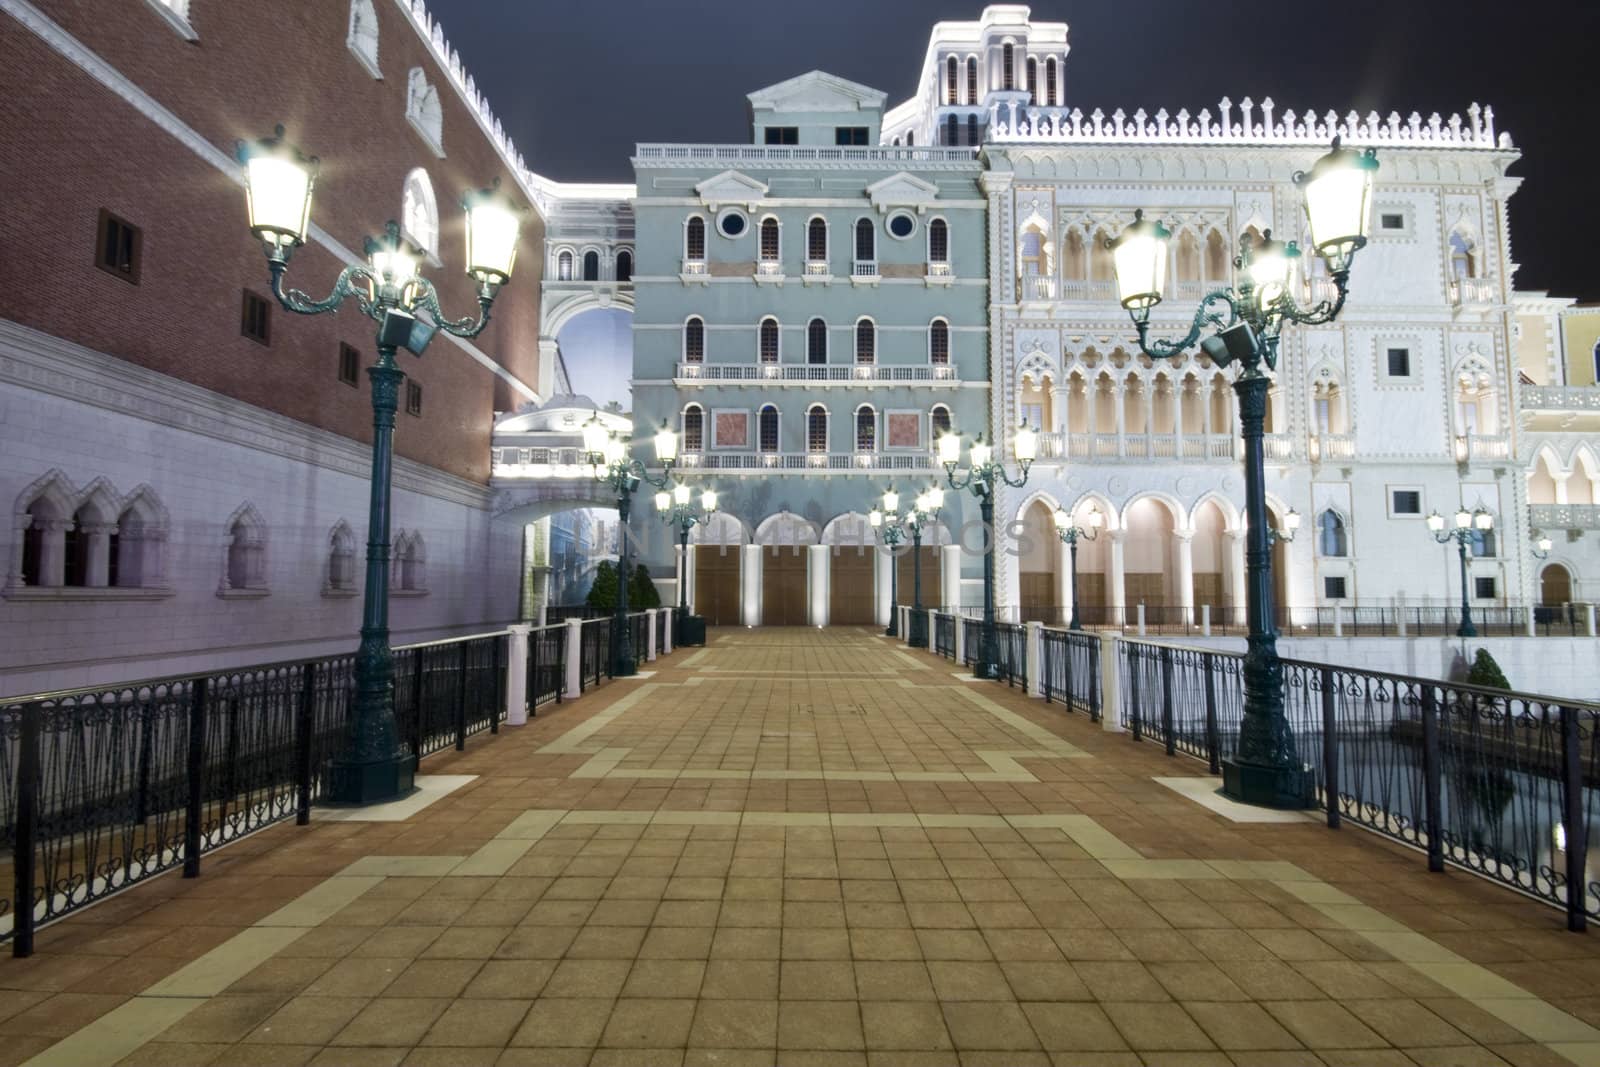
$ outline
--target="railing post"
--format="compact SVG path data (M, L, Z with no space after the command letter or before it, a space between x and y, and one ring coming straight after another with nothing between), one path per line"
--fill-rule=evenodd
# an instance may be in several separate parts
M1024 671L1027 694L1031 697L1042 697L1046 694L1042 681L1042 624L1038 622L1029 622L1025 627Z
M1597 626L1596 607L1592 602L1585 605L1585 632L1588 637L1593 638L1597 636Z
M583 620L579 618L566 619L565 674L565 698L576 699L582 694L582 658Z
M15 841L13 849L13 956L20 958L32 956L36 918L35 887L36 844L38 821L38 793L40 776L41 719L44 710L37 704L26 704L21 710L15 805Z
M1211 637L1211 607L1209 603L1201 605L1201 633L1203 637Z
M1560 710L1562 737L1562 820L1566 841L1566 858L1565 867L1567 924L1570 931L1582 932L1586 929L1588 886L1586 867L1587 853L1587 825L1584 801L1583 765L1584 757L1578 708L1563 706Z
M665 608L660 611L657 624L662 629L663 637L662 641L664 654L670 654L673 650L673 629L671 623L672 609Z
M494 699L491 703L489 728L491 734L498 734L501 717L506 709L506 697L509 690L506 673L509 657L507 647L510 637L509 633L494 638L494 660L492 677L495 685Z
M1103 632L1100 636L1100 658L1099 662L1100 682L1100 720L1103 730L1111 732L1122 732L1119 710L1121 680L1118 671L1119 647L1123 642L1118 636Z
M1089 695L1089 711L1092 722L1100 722L1102 718L1102 696L1100 684L1100 660L1106 639L1095 637L1094 651L1088 656L1089 678L1086 690ZM1067 676L1069 706L1074 697L1074 691L1072 685L1071 660L1069 655Z
M297 804L296 823L303 826L309 824L311 803L313 734L315 727L315 705L317 670L316 661L305 663L302 669L302 684L296 719L296 772Z
M1337 602L1333 604L1333 636L1341 639L1344 635L1344 618L1342 605Z
M643 658L645 662L652 662L657 658L656 647L656 632L658 624L657 612L651 610L646 612L645 633L645 642L646 650Z
M960 664L965 663L965 629L963 617L959 612L959 607L953 618L954 635L953 640L953 658L955 663Z
M470 642L462 641L458 643L456 700L455 705L455 750L464 752L466 736L466 704L467 692L468 650Z
M1141 638L1146 636L1146 608L1144 602L1141 601L1137 606L1137 635Z
M526 724L530 706L535 698L529 690L530 662L533 627L528 624L514 624L508 627L508 651L504 681L506 722L508 726L521 726Z
M1339 792L1339 763L1337 721L1336 682L1332 667L1322 667L1321 673L1322 755L1323 755L1324 801L1327 812L1327 824L1330 829L1340 829Z
M1423 681L1421 706L1423 735L1423 760L1428 867L1431 872L1440 872L1444 870L1442 828L1442 773L1437 698L1434 683Z
M197 678L191 688L188 719L187 772L187 796L185 826L185 850L183 878L196 878L200 872L200 855L202 844L201 826L203 811L203 781L208 679Z
M1214 775L1221 774L1220 759L1220 741L1215 679L1216 667L1216 658L1214 653L1206 651L1203 655L1204 686L1206 725L1206 746L1209 772Z
M1537 637L1537 624L1538 612L1535 607L1531 606L1526 610L1526 636L1531 637Z
M1160 650L1163 695L1162 710L1162 725L1165 741L1165 749L1168 756L1176 756L1176 743L1174 727L1173 690L1173 650L1163 646Z
M1138 741L1142 740L1142 719L1141 690L1139 674L1140 662L1142 658L1144 645L1130 645L1127 658L1128 667L1129 699L1128 703L1131 713L1131 731L1133 740Z

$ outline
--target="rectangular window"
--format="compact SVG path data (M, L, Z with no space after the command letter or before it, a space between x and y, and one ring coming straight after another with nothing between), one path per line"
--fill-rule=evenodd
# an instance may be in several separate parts
M1497 595L1497 582L1495 577L1474 577L1474 598L1479 599L1494 599Z
M1421 492L1417 490L1393 490L1392 495L1392 501L1391 512L1396 515L1421 515Z
M1380 228L1384 230L1396 231L1405 229L1405 216L1401 213L1384 212L1380 214Z
M420 417L422 413L423 390L419 383L407 380L405 407L408 414Z
M246 290L243 293L241 319L241 334L264 345L270 344L270 303L252 291Z
M1346 578L1342 576L1324 576L1324 598L1330 600L1341 600L1347 598L1346 583Z
M798 127L791 126L783 127L769 127L764 128L765 144L770 145L798 145Z
M99 223L96 258L96 266L136 286L139 281L142 238L141 231L124 220L103 209L99 212Z
M342 382L353 387L358 387L359 377L359 351L349 344L341 343L339 353L338 379Z
M1410 352L1408 348L1391 347L1386 350L1387 373L1389 377L1395 377L1402 378L1411 376Z
M860 126L852 126L848 127L835 127L836 145L847 146L866 146L868 142L868 127Z

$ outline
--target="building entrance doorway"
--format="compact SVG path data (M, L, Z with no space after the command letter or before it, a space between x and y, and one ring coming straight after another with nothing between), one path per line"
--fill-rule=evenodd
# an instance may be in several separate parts
M762 548L762 607L761 620L763 626L802 626L807 624L806 611L806 589L808 568L807 547L802 545L782 545Z
M875 623L874 611L875 563L876 549L869 545L839 545L831 549L830 568L829 622L833 625L871 625Z
M696 613L705 618L707 626L731 626L740 624L740 597L741 551L737 545L695 545L695 560L694 603Z

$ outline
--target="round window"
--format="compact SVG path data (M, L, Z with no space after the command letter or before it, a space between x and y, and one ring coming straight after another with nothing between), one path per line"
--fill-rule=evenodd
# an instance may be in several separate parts
M745 216L737 210L729 209L718 216L717 224L719 232L726 238L737 238L745 232L748 224Z
M906 239L913 235L916 229L916 219L908 212L897 212L888 218L887 228L890 235L898 239Z

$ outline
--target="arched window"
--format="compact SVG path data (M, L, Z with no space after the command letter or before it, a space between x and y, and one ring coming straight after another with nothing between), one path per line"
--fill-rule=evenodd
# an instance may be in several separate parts
M1111 282L1115 280L1114 262L1108 246L1109 239L1104 229L1098 229L1089 246L1089 280L1096 282Z
M949 408L942 404L933 406L931 413L931 422L932 434L935 444L940 436L951 432L952 424Z
M706 229L705 220L698 216L693 216L687 220L685 228L685 259L693 261L704 261L706 253Z
M437 255L439 248L439 231L438 210L431 182L425 170L415 167L406 177L403 188L402 207L403 232L412 243L427 252Z
M347 45L351 51L375 78L381 77L378 59L378 25L376 12L372 0L352 0L347 37Z
M1031 226L1021 234L1019 242L1019 272L1025 276L1035 276L1047 274L1044 241L1044 235L1036 228Z
M1449 241L1451 260L1451 274L1453 278L1460 279L1477 277L1477 266L1475 252L1475 243L1464 232L1457 230L1450 234Z
M694 452L699 452L703 450L704 437L704 422L703 411L699 405L691 404L685 408L682 416L683 430L683 447L685 451Z
M615 271L615 279L620 283L626 283L632 281L633 258L631 252L625 249L617 252Z
M812 406L807 413L807 451L814 454L828 452L828 418L826 408L818 404Z
M443 156L442 135L442 107L437 89L427 82L424 70L420 66L411 68L408 75L406 118L421 135L436 155Z
M1207 233L1205 259L1205 278L1209 281L1226 281L1230 275L1230 262L1225 241L1220 231L1214 229Z
M1600 341L1597 341L1592 352L1592 366L1595 383L1600 383Z
M426 592L426 554L425 543L421 534L414 531L409 534L402 533L395 552L396 587L400 592L419 593Z
M1007 42L1002 46L1002 87L1004 91L1012 91L1015 87L1014 67L1015 49L1013 43Z
M1062 273L1064 278L1070 281L1081 281L1087 279L1087 250L1084 243L1084 236L1075 228L1067 230L1063 241L1062 260Z
M557 280L562 281L571 281L574 276L574 256L569 250L562 250L557 256Z
M780 228L777 219L768 217L761 222L759 237L759 257L762 262L775 263L779 261L780 255Z
M969 144L976 147L981 144L978 129L978 117L974 114L970 114L967 119L967 139Z
M327 578L324 592L328 594L351 593L355 592L355 551L356 545L354 535L347 523L341 519L330 532L328 551Z
M778 320L769 316L761 320L758 332L758 353L760 362L764 364L777 364L780 359L780 330Z
M1348 555L1348 546L1346 530L1343 521L1337 513L1331 509L1326 509L1318 516L1318 551L1321 556L1335 558L1342 558Z
M857 321L855 332L855 359L858 364L870 364L875 361L876 349L876 325L869 319L863 318Z
M55 508L43 498L33 501L24 512L27 522L23 532L21 578L24 586L61 585L60 578L47 561L52 554L59 560L63 521L58 518Z
M115 534L111 535L110 570L107 584L127 588L145 588L161 586L163 581L162 549L166 534L165 512L148 487L142 487L134 492L117 517Z
M855 443L856 451L860 453L872 452L876 450L876 421L874 409L868 405L857 409L855 424Z
M915 132L908 130L906 134L905 144L910 147L915 145Z
M960 144L959 132L960 134L959 120L956 115L952 114L947 117L945 135L945 144L948 146L956 146Z
M825 265L828 259L828 229L826 221L820 217L815 217L808 222L807 231L807 260L813 263L820 263Z
M1057 63L1055 57L1049 57L1046 62L1045 69L1045 102L1047 106L1053 107L1058 105L1057 90Z
M958 57L952 55L947 58L946 65L946 102L950 105L957 105L959 100L960 63Z
M777 453L779 445L779 412L775 405L767 404L760 409L758 416L758 448L761 453Z
M1029 94L1029 104L1036 107L1039 103L1038 84L1038 62L1036 58L1030 56L1026 63L1026 87Z
M686 363L700 363L704 361L705 349L705 323L699 316L691 316L685 323L683 329L683 358Z
M246 504L230 518L227 528L225 567L221 592L265 593L266 589L266 528L253 506Z
M590 250L583 255L583 281L599 281L600 258L598 251Z
M1192 230L1184 229L1178 235L1174 258L1174 280L1179 283L1200 282L1202 277L1202 260L1200 240Z
M949 265L949 235L948 226L945 220L936 218L928 223L928 253L930 263Z
M1493 557L1497 554L1496 549L1496 538L1494 529L1484 530L1474 528L1472 531L1471 552L1474 557Z
M978 89L978 59L974 56L967 59L967 104L975 105L979 102Z
M936 366L948 365L950 355L950 335L948 323L942 319L935 319L931 324L929 330L929 355L930 363Z
M820 318L813 318L809 323L807 329L807 364L819 365L828 363L828 330L825 321Z
M875 229L871 220L863 217L855 224L855 260L863 262L875 262Z

